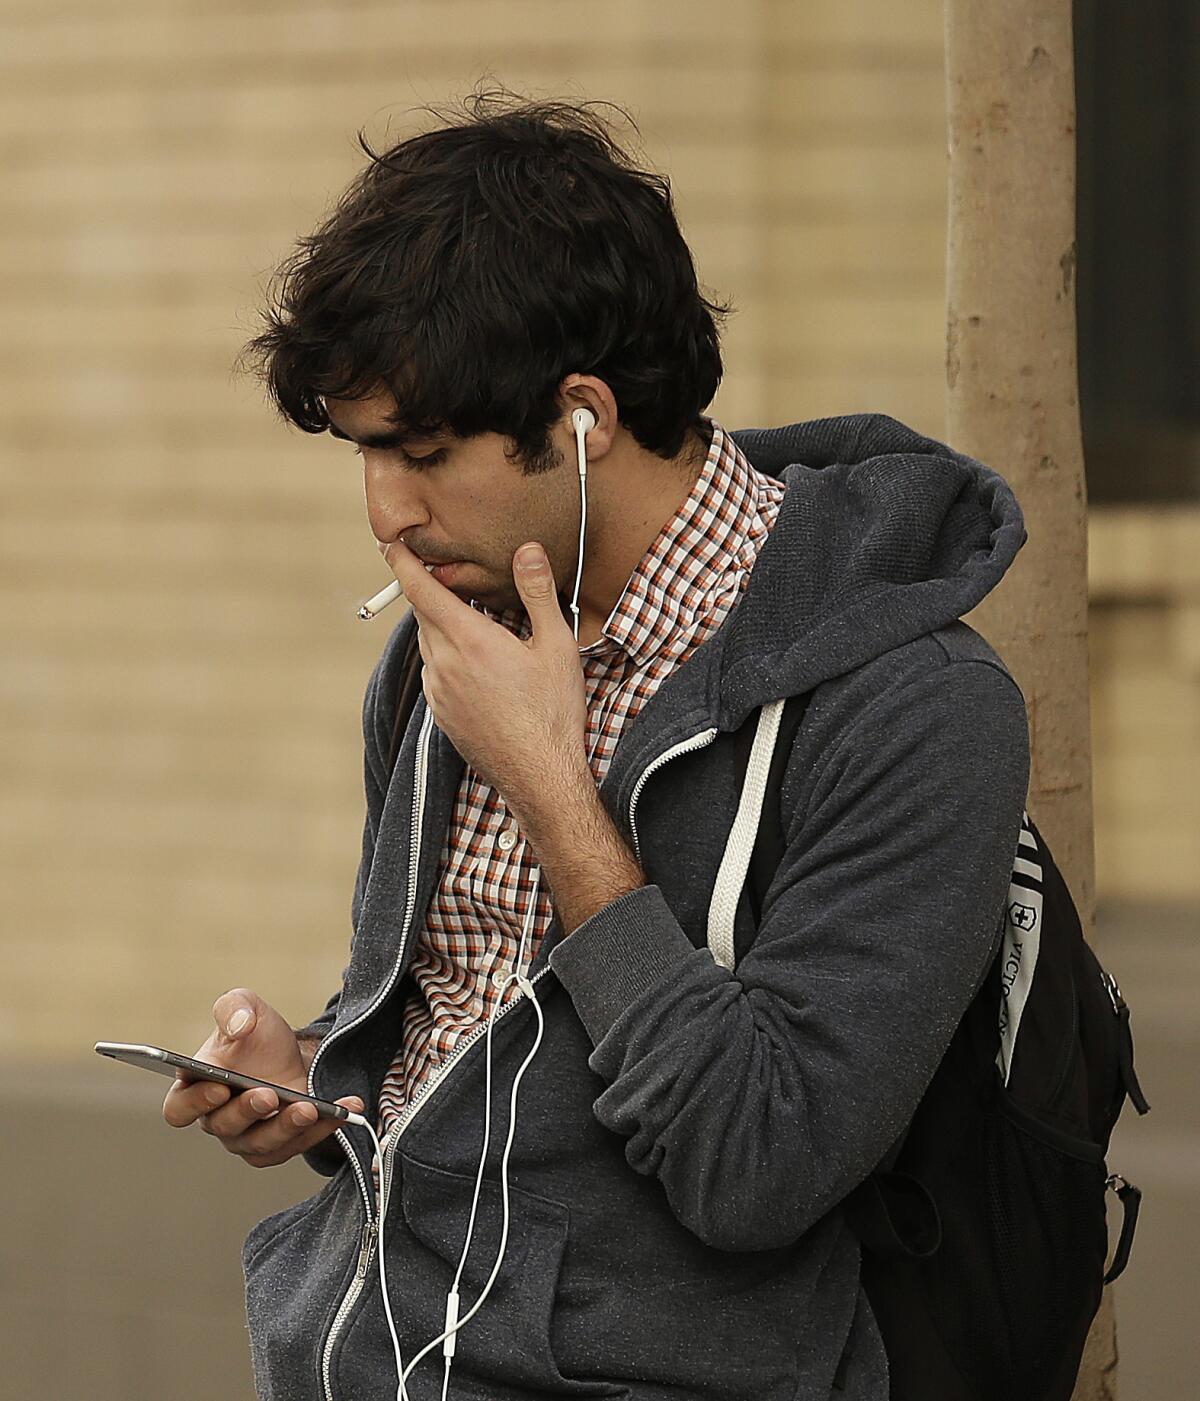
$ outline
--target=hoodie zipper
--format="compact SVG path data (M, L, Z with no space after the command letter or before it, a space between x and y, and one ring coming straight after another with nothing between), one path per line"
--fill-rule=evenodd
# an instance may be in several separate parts
M368 1215L361 1236L359 1257L355 1275L331 1325L322 1356L322 1373L325 1401L334 1401L330 1371L333 1347L363 1287L378 1235L373 1202L359 1164L341 1130L337 1131L356 1174ZM487 1028L485 1021L457 1046L454 1054L429 1081L393 1126L380 1168L380 1195L384 1199L390 1190L396 1150L400 1139L420 1111ZM630 796L629 823L638 862L641 856L635 821L636 804L649 777L672 758L708 746L720 732L715 726L670 747L643 770ZM419 754L414 795L410 870L416 872L421 838L421 822L428 762L428 738L432 723L432 712L428 710L419 741ZM372 1014L391 989L400 967L415 904L416 880L410 881L409 897L397 960L383 991L360 1016L336 1033L340 1036ZM313 1073L324 1047L331 1042L329 1037L318 1048L310 1068L309 1091L313 1094ZM525 1000L520 996L494 1014L496 1023ZM550 971L548 965L530 980L534 985Z
M486 1021L461 1042L452 1056L425 1085L420 1093L397 1121L389 1134L380 1171L380 1200L386 1199L391 1189L391 1181L398 1141L421 1109L444 1082L466 1052L488 1030ZM334 1318L323 1352L322 1367L326 1401L334 1401L331 1379L331 1362L333 1346L362 1290L373 1255L378 1233L377 1217L369 1210L369 1219L364 1225L360 1241L360 1250L355 1276ZM496 1012L494 1021L498 1022L524 1000L519 996ZM530 983L536 984L549 970L547 966L534 976Z
M385 1158L419 1112L445 1080L466 1051L486 1033L488 1024L485 1020L457 1044L453 1054L426 1083L415 1099L402 1112L393 1128ZM522 996L518 996L494 1013L495 1024L522 1003ZM548 966L543 968L529 981L535 985L550 971Z
M445 1081L464 1055L488 1031L485 1020L457 1045L453 1054L425 1084L412 1103L408 1105L392 1126L384 1152L384 1160L381 1171L381 1192L386 1195L390 1190L395 1155L400 1138L436 1091ZM494 1014L495 1024L522 1003L522 996L518 996ZM547 965L530 980L535 985L550 971Z
M644 770L636 783L630 798L629 809L629 824L634 846L634 854L640 865L641 861L640 845L635 822L635 811L637 803L645 784L650 776L667 762L684 753L703 748L712 743L720 731L713 727L673 746L661 754Z
M430 735L433 727L433 712L427 709L419 737L413 799L410 850L408 898L397 956L387 982L368 1008L351 1022L323 1040L315 1052L308 1076L308 1093L315 1093L315 1070L324 1051L334 1041L373 1014L390 992L399 973L415 908L417 880L422 833L422 824L427 778ZM321 1371L325 1401L334 1401L331 1378L331 1359L336 1340L362 1289L373 1252L377 1231L373 1200L357 1156L342 1129L335 1134L341 1143L356 1177L366 1213L355 1274L330 1327L322 1353Z
M364 1222L360 1236L360 1245L355 1274L350 1286L340 1305L331 1327L322 1362L323 1379L326 1397L332 1401L332 1390L330 1374L331 1345L352 1309L363 1287L370 1262L378 1229L376 1221L372 1218Z

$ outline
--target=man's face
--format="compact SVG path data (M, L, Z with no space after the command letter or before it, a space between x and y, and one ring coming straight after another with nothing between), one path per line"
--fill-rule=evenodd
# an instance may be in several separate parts
M438 437L399 440L389 416L394 409L394 399L385 392L360 400L326 400L333 434L356 442L364 461L364 486L369 523L384 555L397 538L426 562L457 562L442 582L463 600L475 599L494 611L523 606L513 580L512 561L516 549L528 540L539 540L547 551L559 592L571 587L577 562L580 500L574 460L556 442L566 431L555 427L551 468L529 477L503 451L509 440L492 432L470 438Z

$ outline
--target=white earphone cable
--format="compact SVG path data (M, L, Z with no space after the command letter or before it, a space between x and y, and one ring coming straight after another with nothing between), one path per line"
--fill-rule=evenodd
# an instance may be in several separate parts
M486 1035L485 1078L486 1107L484 1136L466 1238L453 1284L447 1298L446 1326L404 1366L387 1289L384 1255L384 1223L391 1186L385 1186L381 1148L374 1128L363 1115L351 1114L348 1121L367 1129L375 1146L381 1189L378 1232L379 1270L384 1308L397 1362L398 1378L397 1401L408 1401L405 1382L418 1362L440 1343L444 1343L445 1369L443 1388L444 1401L454 1349L454 1335L479 1310L495 1283L506 1251L510 1214L507 1172L516 1127L518 1094L522 1078L540 1046L544 1031L544 1017L531 982L521 972L510 972L500 984L501 995L489 1019ZM539 1021L534 1043L517 1071L510 1094L509 1125L501 1166L501 1181L503 1216L501 1237L493 1267L480 1295L466 1314L458 1317L459 1285L472 1239L490 1135L492 1029L508 988L514 983L531 1000ZM537 895L538 881L536 877L521 942L521 950L525 948Z
M586 434L595 424L595 419L590 410L577 408L571 416L576 435L577 461L581 493L581 513L577 568L572 599L570 606L573 617L573 629L577 642L579 634L579 614L578 601L584 560L587 511L586 477L587 471Z
M500 983L500 995L488 1021L485 1054L485 1128L466 1236L454 1280L447 1296L445 1327L443 1333L434 1338L412 1359L404 1373L405 1378L419 1360L441 1341L444 1345L445 1370L443 1382L443 1401L446 1396L456 1333L481 1307L498 1274L506 1248L509 1223L509 1207L507 1166L516 1126L517 1095L522 1077L540 1045L544 1024L544 1018L531 983L520 973L533 920L540 881L540 870L535 868L533 887L523 926L522 937L514 968ZM533 1046L517 1072L511 1091L509 1128L502 1160L502 1182L503 1224L496 1262L482 1292L467 1314L459 1317L459 1284L472 1241L490 1134L492 1062L492 1030L509 986L514 982L533 1003L539 1024Z
M540 868L535 865L533 883L513 970L500 982L500 993L487 1024L485 1060L485 1116L483 1140L464 1245L446 1303L445 1328L404 1365L388 1294L384 1256L384 1228L390 1185L385 1180L382 1147L373 1126L364 1115L350 1114L347 1121L368 1130L374 1145L380 1192L377 1248L382 1299L396 1359L398 1380L397 1401L408 1401L405 1381L419 1361L441 1342L445 1363L441 1401L446 1401L456 1334L480 1309L497 1279L507 1246L510 1217L508 1165L516 1127L518 1093L522 1078L540 1046L544 1032L544 1016L531 981L523 972L540 886ZM492 1065L492 1030L508 989L513 983L533 1004L539 1022L534 1043L516 1073L510 1094L509 1125L501 1163L502 1232L494 1264L480 1295L466 1313L459 1317L459 1287L474 1232L490 1138ZM591 410L578 409L573 412L581 496L581 515L577 568L572 599L573 633L578 642L580 622L578 603L584 559L587 511L585 434L596 424Z

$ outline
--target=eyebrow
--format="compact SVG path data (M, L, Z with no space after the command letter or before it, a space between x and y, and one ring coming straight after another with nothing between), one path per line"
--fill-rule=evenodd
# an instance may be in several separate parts
M440 435L420 435L400 428L383 432L367 434L360 438L356 439L342 431L330 419L328 429L331 436L339 440L354 442L361 446L376 450L389 450L399 448L418 442L439 440Z

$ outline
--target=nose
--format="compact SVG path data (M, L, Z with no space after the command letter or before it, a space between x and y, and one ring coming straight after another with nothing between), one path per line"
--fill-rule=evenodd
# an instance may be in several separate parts
M381 552L406 533L427 523L428 515L416 485L411 479L405 480L393 471L389 472L382 464L373 464L367 461L364 472L364 489L368 519L371 530Z

